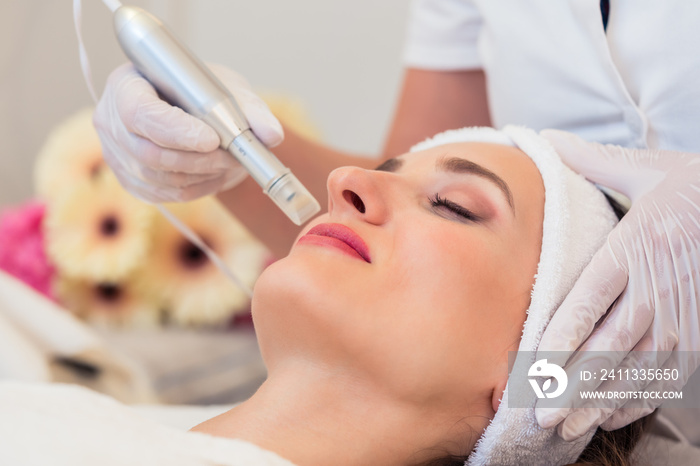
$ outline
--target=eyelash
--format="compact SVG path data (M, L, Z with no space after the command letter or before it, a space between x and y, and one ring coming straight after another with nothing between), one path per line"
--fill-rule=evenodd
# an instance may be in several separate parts
M478 221L479 218L467 209L447 199L441 198L437 192L434 196L429 198L432 207L437 208L446 208L451 212L470 221Z

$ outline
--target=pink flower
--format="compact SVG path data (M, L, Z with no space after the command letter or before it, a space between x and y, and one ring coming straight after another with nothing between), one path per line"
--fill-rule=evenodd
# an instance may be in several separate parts
M55 272L54 268L48 261L45 253L42 223L46 209L45 203L37 201L31 201L12 209L8 209L0 213L0 268L19 279L51 299L55 299L51 289L51 282Z

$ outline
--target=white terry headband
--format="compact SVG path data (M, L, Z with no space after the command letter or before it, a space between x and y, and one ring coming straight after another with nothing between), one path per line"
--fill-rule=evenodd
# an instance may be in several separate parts
M518 359L527 358L532 360L518 363L528 366L535 362L535 354L541 337L551 318L593 255L604 243L608 234L617 223L617 219L605 197L594 185L565 166L549 142L534 131L521 127L507 126L501 132L491 128L465 128L443 132L413 147L412 152L428 149L440 145L462 142L485 142L517 147L531 158L541 173L545 190L544 221L541 253L519 349ZM535 420L534 405L536 398L532 397L532 406L527 408L508 408L508 387L506 387L499 408L469 457L467 465L544 465L573 463L588 443L590 436L571 442L566 442L557 435L555 429L542 429Z

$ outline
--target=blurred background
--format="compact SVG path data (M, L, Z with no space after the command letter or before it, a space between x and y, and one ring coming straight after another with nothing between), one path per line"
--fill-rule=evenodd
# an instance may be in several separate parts
M160 17L203 59L227 65L247 77L256 91L292 96L301 100L313 121L319 126L323 140L340 148L371 153L380 150L398 90L401 69L400 60L408 2L399 0L337 2L324 0L150 0L134 0L126 3L143 7ZM0 207L26 199L32 195L32 162L49 130L71 113L92 103L80 71L77 42L72 20L72 2L67 0L3 0L0 4L0 140L4 149L0 160ZM110 71L126 60L114 38L110 13L100 0L83 0L83 29L96 88L100 92Z
M72 6L69 0L2 0L0 7L0 317L0 379L80 383L124 401L206 405L234 403L249 397L266 377L251 321L249 297L231 284L207 258L151 207L127 195L103 162L89 107L93 105L80 69ZM151 0L133 0L130 4L145 8L158 16L205 61L222 63L241 73L268 102L275 101L283 120L311 129L312 136L338 148L371 155L380 151L400 85L402 48L408 4L406 0L336 2L325 0ZM168 208L202 237L250 287L273 258L261 244L210 198ZM82 28L97 93L101 93L108 74L126 60L115 39L110 11L98 0L84 0Z

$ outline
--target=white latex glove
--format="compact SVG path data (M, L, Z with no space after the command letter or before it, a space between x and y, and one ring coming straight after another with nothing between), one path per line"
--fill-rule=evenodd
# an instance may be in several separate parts
M148 202L177 202L188 201L231 188L242 181L247 173L229 153L219 148L220 139L213 129L201 121L160 99L154 89L135 69L132 64L128 63L112 71L94 114L93 120L102 144L103 156L123 186L133 195ZM218 65L209 65L213 72L234 95L257 137L270 148L279 144L284 137L282 127L264 102L252 92L246 80L228 68Z
M601 369L629 368L648 369L678 369L679 380L659 381L593 381L584 389L615 390L681 390L700 362L700 236L700 155L668 151L625 149L617 146L588 143L569 133L548 130L541 132L555 147L567 165L590 180L623 193L632 201L631 209L609 235L606 243L596 254L556 313L544 334L538 350L572 352L579 350L564 366L570 375L583 369L601 373ZM617 429L652 412L665 400L617 400L567 401L561 409L535 409L538 422L544 428L558 427L559 434L566 440L572 440L599 426L609 430ZM605 351L618 352L601 366L601 359L595 360L585 351ZM644 353L655 356L641 362L639 354L630 351L664 352L668 353ZM594 327L610 308L609 316L598 326ZM609 408L600 408L602 402Z

